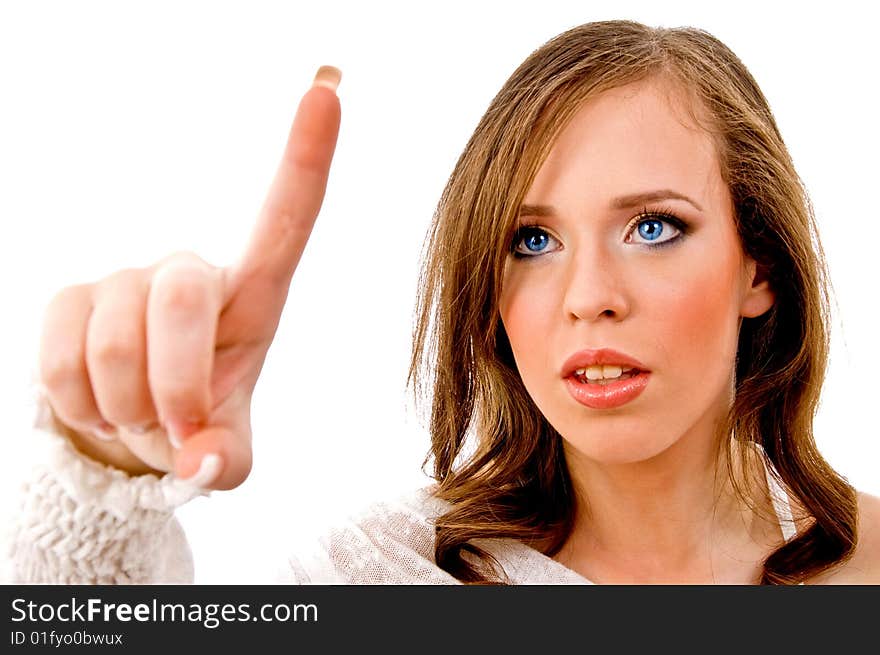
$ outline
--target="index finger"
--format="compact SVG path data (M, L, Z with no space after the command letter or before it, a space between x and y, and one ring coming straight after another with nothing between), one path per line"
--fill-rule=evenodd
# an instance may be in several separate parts
M341 78L341 72L332 66L321 66L318 71L311 88L302 98L293 122L282 158L243 255L234 268L229 291L236 292L236 281L258 277L266 281L288 285L306 244L322 203L339 130L341 107L335 91Z

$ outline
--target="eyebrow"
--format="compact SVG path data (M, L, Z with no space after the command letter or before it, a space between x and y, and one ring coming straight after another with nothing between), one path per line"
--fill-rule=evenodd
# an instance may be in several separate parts
M688 196L669 189L657 190L626 195L614 199L610 206L615 209L627 209L651 202L672 199L686 201L700 211L704 211L702 206ZM556 212L552 206L546 205L536 205L522 204L518 215L523 216L547 217L554 216Z

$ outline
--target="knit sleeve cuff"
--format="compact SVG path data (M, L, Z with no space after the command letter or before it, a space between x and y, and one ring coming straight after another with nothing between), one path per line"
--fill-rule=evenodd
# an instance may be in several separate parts
M120 520L127 520L135 509L162 512L170 512L194 498L203 495L208 496L209 492L178 478L170 472L160 477L153 474L132 476L125 472L94 460L78 451L63 434L63 429L45 399L39 399L34 425L38 442L35 446L40 453L36 459L38 464L52 472L52 477L78 505L86 505L109 512Z
M78 451L67 438L47 402L39 402L30 440L32 470L23 472L20 503L4 538L5 551L3 579L15 583L108 584L187 583L193 580L192 554L181 526L174 516L174 508L206 492L188 482L176 479L172 474L135 476L93 460Z

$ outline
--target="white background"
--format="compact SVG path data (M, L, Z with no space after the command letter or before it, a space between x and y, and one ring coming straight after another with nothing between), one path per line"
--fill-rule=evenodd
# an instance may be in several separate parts
M428 482L419 467L428 445L426 432L409 405L405 387L419 255L435 203L461 150L492 97L518 64L544 41L581 22L628 17L658 26L694 25L709 30L739 54L763 88L815 205L836 295L831 367L816 425L818 444L829 461L859 489L880 495L880 441L875 417L880 351L877 340L878 156L876 73L878 61L874 25L858 6L837 2L833 13L806 5L629 2L446 2L441 5L376 2L0 2L0 184L2 319L0 398L4 420L3 482L22 468L31 415L27 384L35 365L42 312L53 293L66 285L97 280L120 268L145 266L172 252L190 249L215 265L231 264L245 241L277 162L297 103L319 65L329 63L342 68L343 123L325 204L293 282L282 320L254 396L255 463L252 475L242 487L192 502L179 512L196 554L197 582L251 582L251 560L340 513Z

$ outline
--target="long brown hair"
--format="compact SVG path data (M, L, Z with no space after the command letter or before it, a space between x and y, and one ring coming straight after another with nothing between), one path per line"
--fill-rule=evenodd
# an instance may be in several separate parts
M584 24L554 38L529 55L495 96L461 155L441 196L428 237L420 283L409 378L418 401L430 400L431 453L438 496L452 505L436 522L435 558L438 565L465 583L508 582L500 563L474 539L515 538L553 556L567 540L574 521L574 496L560 437L534 404L520 379L498 309L502 278L520 204L559 133L585 100L618 86L660 76L673 82L691 101L693 115L715 139L723 177L731 192L742 247L769 279L775 294L775 306L761 317L743 320L738 344L735 395L725 427L726 462L747 461L750 452L761 451L806 521L800 534L773 552L764 562L761 583L786 584L801 582L848 559L856 546L856 491L819 455L811 429L827 365L829 312L825 263L808 198L761 90L737 56L714 36L695 28L652 28L628 20ZM757 508L757 484L740 485L730 463L727 471L739 496Z

